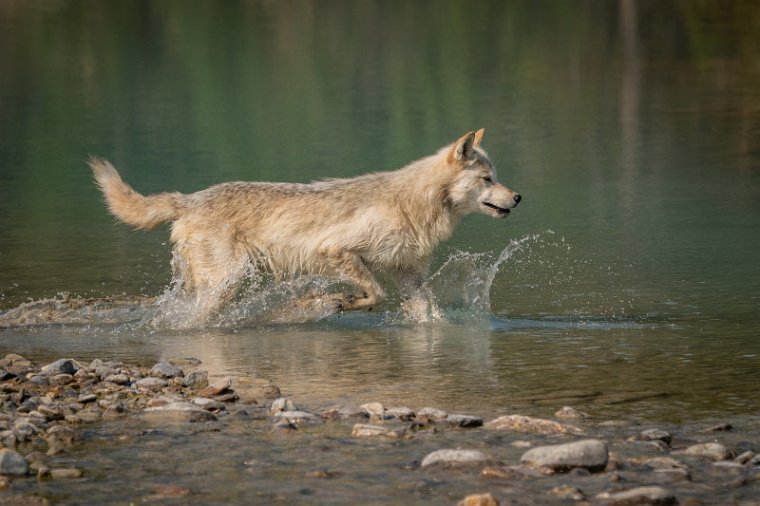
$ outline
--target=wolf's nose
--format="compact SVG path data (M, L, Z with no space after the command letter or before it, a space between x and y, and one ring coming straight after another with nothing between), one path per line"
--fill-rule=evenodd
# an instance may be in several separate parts
M516 193L515 195L514 193L513 199L516 205L517 204L521 201L522 198L520 194Z

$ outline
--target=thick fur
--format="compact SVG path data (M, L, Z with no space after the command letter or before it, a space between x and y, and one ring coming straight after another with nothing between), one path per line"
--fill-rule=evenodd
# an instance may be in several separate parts
M430 257L437 245L449 237L461 217L467 213L478 212L503 219L520 200L520 195L498 183L492 163L480 146L483 135L482 129L467 134L435 154L393 171L368 174L348 179L335 179L304 184L252 182L223 183L192 194L166 193L144 196L132 189L109 162L92 157L89 164L111 212L120 220L136 228L150 229L164 222L171 222L171 237L186 291L207 302L201 317L205 320L235 293L237 283L251 263L266 267L278 277L285 275L325 275L353 283L360 291L352 294L335 294L327 299L339 310L369 308L384 298L384 291L374 275L387 272L394 277L413 311L420 311L420 301L427 301L422 291Z

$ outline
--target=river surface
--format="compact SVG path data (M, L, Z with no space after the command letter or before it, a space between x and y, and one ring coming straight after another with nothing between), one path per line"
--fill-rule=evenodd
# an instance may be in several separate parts
M756 3L528 1L458 2L166 2L16 1L0 2L0 355L14 351L39 363L62 357L115 359L147 366L165 358L194 357L215 377L267 377L302 405L316 410L340 402L434 407L489 416L515 412L545 416L568 404L597 416L669 424L737 417L757 421L760 407L760 50L757 33L760 11ZM395 294L374 311L304 319L287 317L288 302L301 291L330 284L324 280L285 284L257 280L207 328L183 328L173 309L168 228L143 233L113 222L85 166L90 154L109 158L139 192L194 191L228 180L309 181L401 167L480 127L487 129L483 143L504 183L525 199L506 221L469 215L435 255L429 283L447 321L419 324L402 319ZM187 460L198 447L177 444L177 461ZM116 296L120 303L84 303ZM366 481L379 488L388 476ZM254 452L267 453L265 440Z

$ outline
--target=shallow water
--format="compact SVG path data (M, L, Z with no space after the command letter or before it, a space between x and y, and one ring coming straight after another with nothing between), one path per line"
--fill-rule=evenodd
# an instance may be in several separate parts
M728 417L756 425L760 407L760 266L760 66L756 31L760 10L755 3L521 1L425 3L335 2L310 5L261 2L134 3L62 2L0 2L0 354L15 352L42 363L60 357L115 359L149 365L161 359L194 356L216 377L231 376L242 385L253 375L267 377L300 404L315 410L339 402L380 401L387 405L429 406L487 416L516 412L541 416L569 404L600 418L693 426ZM277 285L259 278L206 329L182 328L187 313L172 291L168 231L133 232L108 216L84 164L90 153L109 158L140 192L193 191L227 180L307 181L399 167L478 127L486 127L485 145L503 182L525 197L506 222L470 215L434 257L429 285L447 321L415 324L400 316L396 294L372 313L299 315L288 311L292 297L315 287L332 289L329 279ZM245 451L261 458L289 463L255 471L239 466L222 481L276 496L291 459L313 461L318 450L297 450L304 440L274 441L255 433ZM188 463L198 454L234 435L216 434L210 440L170 434L130 450L131 440L97 457L140 467L140 451L155 457L169 445L184 474L212 491L219 476ZM330 466L385 466L391 461L353 452L358 444L336 436L327 457ZM417 485L404 482L389 493L389 475L368 474L350 485L398 498ZM104 450L99 439L122 429L99 427L92 430L92 449ZM451 503L473 483L441 492ZM55 493L68 494L67 485L54 484ZM161 462L169 474L179 465Z

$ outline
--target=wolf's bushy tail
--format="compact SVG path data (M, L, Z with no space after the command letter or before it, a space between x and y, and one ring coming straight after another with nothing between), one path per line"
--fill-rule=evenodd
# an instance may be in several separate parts
M121 221L134 227L148 230L154 228L160 224L178 219L185 205L185 196L180 193L162 193L146 196L140 194L122 180L118 172L110 162L92 156L88 163L93 173L96 182L103 193L110 212Z

